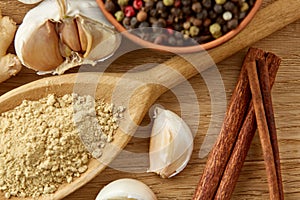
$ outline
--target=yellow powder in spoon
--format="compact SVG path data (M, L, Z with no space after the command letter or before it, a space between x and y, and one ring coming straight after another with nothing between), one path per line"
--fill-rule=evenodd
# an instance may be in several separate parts
M100 100L95 101L91 96L80 96L73 94L60 97L56 97L52 95L37 101L30 101L24 100L21 105L9 111L0 114L0 190L4 192L6 199L12 196L27 197L37 197L43 194L50 194L56 191L61 184L66 182L70 183L74 177L78 177L88 169L88 163L91 156L99 158L106 143L112 141L114 130L118 128L117 122L121 112L125 109L121 107L115 110L113 105L105 103Z

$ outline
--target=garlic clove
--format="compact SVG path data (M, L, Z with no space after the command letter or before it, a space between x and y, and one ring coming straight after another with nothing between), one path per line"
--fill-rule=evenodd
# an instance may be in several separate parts
M35 4L40 2L44 0L18 0L18 1L23 3L26 4Z
M105 186L99 193L96 198L96 200L110 200L114 199L115 200L157 200L157 199L155 195L151 189L145 184L139 181L134 179L130 179L126 178L127 179L120 179L112 182Z
M114 30L108 28L106 25L98 23L95 21L91 19L87 18L83 16L79 16L78 18L81 25L81 26L86 33L87 39L87 48L86 52L83 57L89 60L102 60L107 58L111 56L111 52L114 52L119 46L121 42L121 38L120 38L118 33L116 38L111 36L114 34ZM116 45L111 45L113 44L118 44Z
M193 136L190 129L184 121L177 115L171 111L162 109L158 107L154 111L154 118L155 118L151 134L149 151L150 165L148 172L153 172L159 175L163 178L169 178L176 175L184 169L188 163L190 159L193 149Z
M86 32L82 26L79 19L77 18L76 17L76 22L78 29L78 33L80 41L80 43L82 51L86 51L87 52L88 41L87 37L86 33L87 34Z
M59 23L59 31L62 42L68 46L71 50L80 52L81 50L81 48L79 36L77 28L77 24L75 20L76 19L73 19L67 18L63 20L63 23Z
M45 71L53 69L53 67L57 66L63 63L63 59L60 53L59 46L59 40L56 31L54 23L48 20L36 30L26 42L23 47L22 52L23 57L26 64L26 66L30 66L31 68L35 68L39 67Z

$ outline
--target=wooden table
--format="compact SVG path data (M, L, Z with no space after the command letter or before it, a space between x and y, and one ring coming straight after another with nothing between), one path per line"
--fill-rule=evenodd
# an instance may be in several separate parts
M280 56L283 60L278 73L274 87L272 92L276 119L282 168L282 173L284 186L285 196L287 200L294 200L300 198L300 137L299 133L300 123L300 20L290 25L253 45L267 51L271 51ZM209 92L202 78L199 75L189 80L197 95L200 108L200 120L199 124L189 124L192 128L199 125L196 137L194 142L195 146L191 160L185 170L174 178L168 179L162 179L154 174L146 173L133 173L123 172L110 168L108 168L91 182L76 192L65 198L67 200L75 200L94 199L99 191L103 186L116 179L128 177L137 179L142 181L151 187L159 199L191 199L206 162L206 158L202 159L198 157L200 147L207 131L211 117L211 108ZM265 169L258 135L256 134L238 182L232 199L268 199L268 192ZM173 55L167 54L163 54L148 50L144 50L129 53L117 59L107 71L121 72L125 71L137 65L150 62L162 62ZM218 68L222 76L227 97L227 100L229 100L236 83L246 48L233 56L218 64ZM0 84L0 95L26 83L42 78L44 77L36 75L35 72L24 67L18 75L5 82ZM24 15L32 6L26 6L14 0L0 0L0 8L4 15L10 15L19 25ZM180 114L180 106L174 94L169 91L160 97L156 103L160 104L166 108ZM148 139L134 138L127 147L126 150L137 152L147 152L148 148ZM264 0L263 7L272 1L273 0ZM8 52L14 52L13 45ZM148 122L150 118L146 117L144 123ZM69 72L76 72L77 68ZM139 162L135 164L139 167ZM182 85L177 86L179 89Z

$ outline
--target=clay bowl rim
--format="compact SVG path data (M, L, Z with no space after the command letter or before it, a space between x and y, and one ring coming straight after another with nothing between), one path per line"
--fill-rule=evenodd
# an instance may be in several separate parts
M208 50L215 47L220 45L228 41L235 36L247 26L254 17L261 5L263 0L256 0L253 6L250 11L247 15L237 27L236 29L230 31L224 35L212 41L203 44L183 47L173 46L159 45L142 39L132 34L126 29L115 19L113 15L106 10L104 5L103 0L96 0L97 3L100 9L103 13L106 18L119 32L123 34L129 39L135 43L147 48L155 49L160 50L176 53L193 53L198 52L204 50Z

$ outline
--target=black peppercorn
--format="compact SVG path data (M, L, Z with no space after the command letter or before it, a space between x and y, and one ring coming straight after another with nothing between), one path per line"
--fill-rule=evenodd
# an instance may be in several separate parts
M213 9L217 14L221 14L223 11L222 5L216 4L215 5Z
M156 8L159 13L165 11L166 9L166 8L163 3L163 1L158 1L156 5Z
M181 1L183 6L189 6L191 4L191 0L183 0Z
M149 14L151 15L149 16L156 17L158 16L158 11L154 8L152 9L151 9Z
M130 25L130 18L129 17L125 17L122 22L122 23L125 27L126 24L127 26Z
M157 44L163 44L167 38L166 35L162 34L160 34L155 38L154 43Z
M216 21L217 23L222 25L225 24L225 21L222 16L221 16L217 18Z
M204 7L209 9L209 7L210 9L212 5L212 1L210 0L202 0L202 4Z
M192 5L192 10L197 13L201 12L202 8L201 3L199 2L194 2Z
M168 38L168 43L173 46L177 45L176 44L176 41L175 37L172 36Z
M249 4L252 8L253 4L254 6L255 0L249 0Z
M235 18L227 22L227 28L231 30L236 28L238 25L238 20Z
M213 11L211 10L210 9L209 14L210 19L216 19L217 18L217 14Z
M166 12L162 12L160 15L161 17L167 19L167 18L169 15L169 13L165 11Z
M150 17L149 20L150 24L153 24L158 21L158 19L154 17Z
M237 2L240 8L241 7L242 7L244 2L246 1L242 0L238 0Z
M198 36L197 42L201 44L202 43L208 42L208 41L212 40L212 36L210 35L203 35L199 37Z
M150 26L150 24L148 22L144 21L140 23L139 28L145 28Z
M203 10L199 13L196 14L196 18L199 19L206 19L208 15L207 9L206 11L205 9Z
M182 11L185 15L189 16L191 14L191 10L190 6L184 6L183 8L182 6Z
M138 21L136 17L132 17L130 21L130 27L132 28L136 28L138 24Z
M222 32L224 32L224 33L228 32L228 28L226 24L222 25Z
M145 11L149 11L153 8L154 4L154 1L152 0L147 0L145 3L145 8L144 6L145 10Z
M181 31L183 29L182 24L178 23L175 23L174 26L174 30L177 31Z
M183 36L182 33L181 33L177 31L175 31L174 35L176 39L182 39Z
M239 16L238 19L241 20L245 18L247 13L245 12L241 12L240 14L239 12Z
M183 46L183 40L181 39L179 40L177 40L176 43L177 46Z
M182 12L180 8L174 8L174 6L171 10L171 13L176 17L181 17L179 16L183 13Z
M229 11L233 11L236 6L235 5L235 4L230 1L227 1L223 6L225 10Z
M174 16L170 15L169 15L166 21L168 25L172 25L174 21Z
M200 27L202 24L202 20L195 18L192 23L193 23L193 25Z
M211 19L207 18L206 18L203 23L204 27L208 27L211 23Z
M161 18L159 18L158 21L161 25L161 27L165 28L167 24L165 19Z
M117 11L116 8L115 4L111 1L113 0L107 0L105 3L105 9L109 12L113 14Z

